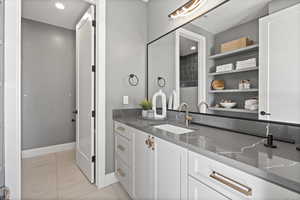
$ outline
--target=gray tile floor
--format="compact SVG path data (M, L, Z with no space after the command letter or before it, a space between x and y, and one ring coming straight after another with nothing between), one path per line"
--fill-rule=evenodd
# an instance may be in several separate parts
M94 185L90 184L75 164L75 151L65 151L32 158L22 159L22 200L95 200L131 200L127 194L118 183L102 189L97 189Z

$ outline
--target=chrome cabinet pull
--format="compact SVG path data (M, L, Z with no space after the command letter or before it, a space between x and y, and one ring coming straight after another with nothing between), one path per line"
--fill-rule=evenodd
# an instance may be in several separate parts
M247 196L251 196L252 194L252 189L249 187L236 181L221 174L217 172L213 171L211 175L210 173L210 177L235 190Z
M121 151L125 151L125 149L122 145L118 145L117 148Z
M127 175L121 170L123 169L119 168L117 170L118 175L122 177L125 177Z

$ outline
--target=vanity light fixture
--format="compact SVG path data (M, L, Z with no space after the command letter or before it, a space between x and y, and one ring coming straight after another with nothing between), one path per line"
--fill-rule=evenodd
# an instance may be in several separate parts
M169 17L173 19L177 19L175 18L186 16L190 14L196 10L201 6L207 2L207 0L191 0L185 4L170 14Z
M64 4L61 2L56 2L55 4L56 8L60 10L64 10L65 8Z
M196 46L191 46L190 50L194 51L198 48Z

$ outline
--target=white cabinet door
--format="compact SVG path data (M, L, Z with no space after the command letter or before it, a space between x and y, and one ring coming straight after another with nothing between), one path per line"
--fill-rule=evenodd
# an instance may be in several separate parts
M134 195L135 199L140 200L153 200L154 198L154 151L152 148L148 148L148 147L145 143L149 136L141 131L135 130L134 133L135 137L134 138L134 189Z
M211 188L194 179L190 177L189 178L189 200L229 200L228 198L217 192Z
M300 98L300 47L300 3L298 5L291 7L261 19L260 22L260 61L259 84L260 92L259 96L260 108L260 112L264 111L271 114L270 116L260 116L260 119L296 123L300 123Z
M155 142L155 177L156 175L155 182L155 189L156 199L161 200L183 200L187 199L187 170L188 172L187 163L187 150L176 145L160 139L156 137Z

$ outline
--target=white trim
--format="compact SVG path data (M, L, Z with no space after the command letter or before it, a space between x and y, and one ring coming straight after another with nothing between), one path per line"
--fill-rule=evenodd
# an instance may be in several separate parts
M105 172L106 142L106 74L106 28L106 0L98 0L96 7L96 36L97 34L96 43L96 68L97 66L96 75L96 135L96 186L99 188L105 187L107 184Z
M22 153L22 158L29 158L44 155L52 153L60 152L70 150L75 149L75 142L71 142L73 143L67 143L63 144L55 145L44 147L31 149L27 150L23 150Z
M5 167L5 185L10 189L11 199L21 199L21 0L7 0L5 3L5 13L4 22L5 38L4 61L5 59L4 68L4 119L4 125Z
M207 102L207 76L206 62L207 64L206 55L206 38L203 36L194 32L192 32L182 28L176 30L175 53L175 65L176 83L175 81L176 87L176 91L178 95L178 102L180 102L180 36L183 36L192 40L194 40L198 41L198 104L202 101ZM204 108L202 108L200 112L205 113L208 111Z
M115 175L115 173L112 173L105 175L105 179L104 183L106 183L102 186L105 187L115 183L119 182Z

